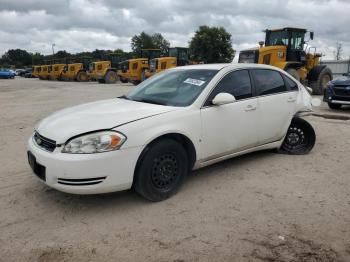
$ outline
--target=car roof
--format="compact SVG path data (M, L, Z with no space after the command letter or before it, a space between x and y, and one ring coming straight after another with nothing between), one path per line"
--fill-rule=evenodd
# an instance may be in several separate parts
M177 67L173 68L173 70L188 69L201 69L216 70L220 70L224 68L235 69L248 68L267 69L271 69L281 71L279 68L273 66L261 64L247 63L222 63L218 64L204 64L192 65Z

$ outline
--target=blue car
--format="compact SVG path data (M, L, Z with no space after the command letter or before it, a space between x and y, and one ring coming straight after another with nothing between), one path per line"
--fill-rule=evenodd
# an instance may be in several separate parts
M329 108L334 109L340 109L342 105L350 105L350 74L348 73L343 75L343 77L333 80L328 83L326 88L324 92L324 95L323 100L328 103Z
M0 78L7 79L13 79L15 77L15 73L13 71L6 69L0 69Z

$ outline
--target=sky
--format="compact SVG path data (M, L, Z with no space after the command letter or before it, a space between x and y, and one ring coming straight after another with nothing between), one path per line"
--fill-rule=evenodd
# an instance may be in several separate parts
M143 31L150 33L158 32L171 42L171 46L186 46L200 25L221 26L231 33L233 48L238 51L256 46L259 41L264 40L263 30L267 28L294 27L305 28L315 33L314 40L309 42L309 46L317 47L317 51L325 55L322 59L333 59L336 42L342 43L343 49L343 58L350 58L350 0L227 0L146 0L142 1L130 0L58 0L54 1L42 0L0 0L0 56L9 49L20 48L32 52L38 52L51 55L53 42L55 51L64 50L73 53L98 49L116 49L120 48L126 51L130 51L130 41L131 37Z

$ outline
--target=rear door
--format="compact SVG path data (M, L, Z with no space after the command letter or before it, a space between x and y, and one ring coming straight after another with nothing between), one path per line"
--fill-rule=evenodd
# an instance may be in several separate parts
M259 114L258 121L258 144L261 145L268 143L277 141L283 138L289 126L291 119L295 112L295 108L298 91L298 86L294 81L275 70L265 69L252 69L251 71L254 81L256 95L258 98L258 109Z
M236 70L226 74L212 91L201 109L202 132L201 153L201 159L205 161L253 147L257 144L257 124L258 120L257 105L257 99L251 94L253 93L250 75L248 70ZM232 94L237 99L233 103L217 106L210 103L216 95L223 92Z

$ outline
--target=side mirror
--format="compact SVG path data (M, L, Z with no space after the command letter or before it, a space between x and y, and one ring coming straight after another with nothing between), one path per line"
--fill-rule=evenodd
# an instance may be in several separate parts
M212 104L215 105L222 105L232 103L236 101L235 97L232 95L228 93L220 93L216 95L212 101Z
M314 32L311 31L310 34L310 39L313 40L314 36Z

